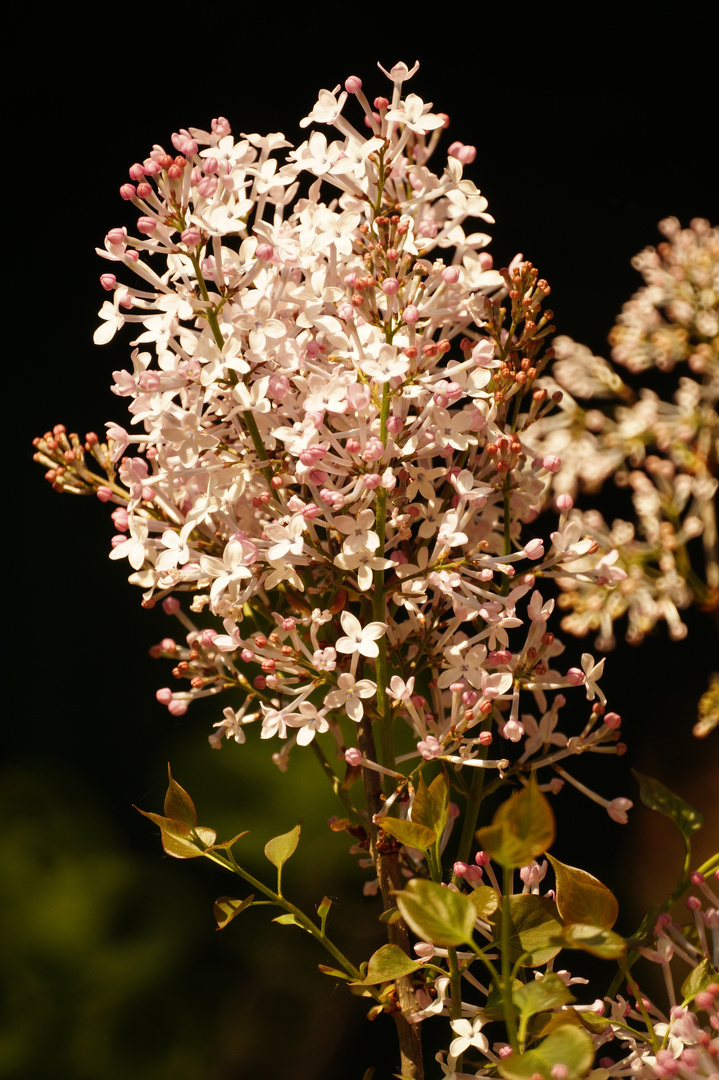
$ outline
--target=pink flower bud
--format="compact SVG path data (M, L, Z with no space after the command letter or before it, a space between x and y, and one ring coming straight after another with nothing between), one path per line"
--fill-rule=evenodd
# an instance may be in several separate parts
M415 304L410 304L404 309L403 316L404 322L409 325L415 324L419 318L419 311Z
M174 699L167 704L168 710L172 716L177 717L184 715L187 711L188 707L188 702L181 700Z
M542 459L542 466L552 473L558 472L561 467L561 459L555 455L548 455Z
M460 269L456 266L451 266L445 268L442 272L443 281L448 284L454 284L459 280L460 274Z
M102 502L107 502L111 500L113 496L113 492L108 486L102 486L98 488L96 493L98 498Z
M126 183L120 187L120 194L122 199L126 201L132 200L136 194L136 190L134 184Z
M402 431L404 424L403 418L393 415L388 418L387 423L387 431L391 434L397 434Z
M221 116L211 121L211 128L212 132L221 136L225 136L231 133L231 129L229 121L224 117Z
M127 510L123 507L118 507L112 512L111 517L116 528L120 532L126 532L128 528L128 517Z
M131 179L135 181L141 180L145 174L145 170L143 166L138 163L134 163L130 168L128 172Z
M157 689L156 696L156 700L161 704L167 706L172 700L172 690L168 687Z
M621 716L614 712L608 712L603 718L604 725L613 730L619 728L621 724Z
M523 549L525 556L533 560L542 559L545 553L543 542L540 538L535 538L528 542Z
M163 598L162 605L162 609L166 615L174 615L178 610L179 612L181 606L179 601L175 597L170 596Z
M367 408L371 399L371 390L369 386L353 383L348 386L347 391L347 399L352 410L356 412L364 412Z
M345 760L348 765L355 767L359 766L362 761L362 755L358 748L350 748L345 751Z
M115 275L111 273L105 273L100 276L100 281L102 288L106 291L112 291L115 285L117 280Z
M376 489L381 484L381 476L375 472L370 474L366 474L363 479L364 485L367 489L372 490Z
M271 260L273 256L273 248L269 243L259 244L256 250L256 257L263 262L267 262Z
M194 227L191 227L184 230L181 234L181 239L184 244L188 246L196 246L201 240L201 235L200 230Z
M389 100L385 97L379 96L375 98L373 103L375 108L379 111L386 110L389 106Z
M157 228L157 223L156 219L148 216L143 216L138 219L137 226L139 232L148 235L154 232Z
M585 679L585 675L583 671L575 667L571 667L567 673L567 679L570 685L577 686L581 685Z
M384 294L388 296L393 296L398 293L400 286L399 282L395 277L390 277L385 279L381 287Z
M558 496L556 502L556 506L561 512L565 512L571 509L574 505L574 501L570 495L565 493ZM546 459L545 464L546 466Z
M284 375L278 375L274 372L269 378L267 395L276 400L282 400L286 397L290 390L290 383L288 378Z
M362 80L356 76L350 76L345 80L344 87L347 92L352 94L356 94L362 89Z
M633 804L631 800L620 797L612 800L607 809L608 814L612 820L620 824L627 824L628 820L627 811L632 808Z
M116 228L112 229L107 233L106 238L107 243L112 246L116 246L124 244L127 236L127 230L124 228Z

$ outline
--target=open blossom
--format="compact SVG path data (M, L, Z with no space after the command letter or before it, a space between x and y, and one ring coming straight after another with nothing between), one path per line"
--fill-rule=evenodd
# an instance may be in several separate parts
M370 622L363 627L358 619L351 612L344 611L341 616L341 624L346 636L340 637L335 645L338 652L348 654L358 653L366 657L376 657L379 651L376 643L386 632L387 628L386 624L378 622Z
M358 723L362 719L363 713L362 699L370 698L376 694L376 684L369 679L357 680L349 673L344 673L339 676L337 690L331 691L325 698L325 705L331 709L343 709L352 720Z

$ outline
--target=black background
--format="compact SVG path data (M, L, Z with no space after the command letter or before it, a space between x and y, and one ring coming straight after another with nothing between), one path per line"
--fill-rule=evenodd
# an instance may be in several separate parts
M406 86L452 118L449 138L478 145L477 161L468 170L496 219L491 250L499 266L521 251L550 282L557 328L607 356L606 336L622 304L641 283L630 257L659 238L655 223L667 215L716 217L716 186L711 163L715 100L702 39L638 21L608 21L596 6L568 20L507 8L462 16L438 13L423 27L374 24L366 11L293 13L292 21L225 10L203 16L184 8L127 13L104 26L82 24L66 13L37 25L20 16L15 37L23 74L8 84L5 195L6 267L5 303L7 396L10 432L5 480L6 714L2 780L7 918L7 1041L0 1066L12 1078L232 1080L252 1076L359 1079L372 1063L384 1079L395 1065L380 1060L384 1020L367 1027L362 1006L315 972L323 958L291 928L270 927L264 910L251 911L223 934L215 933L210 903L236 887L213 868L164 859L154 829L130 807L160 810L166 760L197 800L201 819L227 833L251 828L248 850L259 873L263 842L305 817L306 838L288 881L310 910L326 891L337 897L350 927L374 921L344 842L323 828L333 804L318 793L312 762L296 760L284 778L270 770L266 745L210 751L205 740L215 713L197 708L175 721L153 698L170 674L146 655L150 645L169 631L161 612L143 612L122 566L106 561L113 529L102 505L53 493L32 461L31 438L59 422L82 433L123 417L123 403L109 392L112 371L129 363L129 331L102 349L91 342L104 295L97 280L105 265L92 253L110 227L134 220L117 193L130 165L181 126L207 127L212 116L227 115L235 132L282 130L294 143L319 90L360 74L370 99L390 86L374 64L421 59L420 73ZM717 800L710 787L718 737L698 745L691 735L696 703L716 656L716 633L707 616L694 615L688 640L670 645L663 630L638 650L619 649L608 661L603 686L625 721L628 762L656 775L708 814ZM595 873L628 898L625 932L652 891L670 888L680 869L681 845L669 828L639 809L624 830L591 804L566 797L556 854ZM599 791L637 798L625 770L614 773L611 762L594 775ZM717 847L716 816L701 833L704 859ZM344 938L355 958L372 951L356 930Z

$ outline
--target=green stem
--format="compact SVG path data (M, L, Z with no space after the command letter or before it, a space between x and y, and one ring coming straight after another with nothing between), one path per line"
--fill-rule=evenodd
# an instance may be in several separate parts
M456 860L467 863L470 855L477 820L482 799L485 779L485 769L477 768L473 770L471 783ZM488 748L483 745L479 756L486 756Z
M225 858L216 852L204 851L205 857L239 876L249 884L252 888L261 892L272 902L294 916L298 923L320 943L323 947L352 978L361 981L362 976L358 969L353 965L316 924L297 907L278 892L276 893L239 866L230 851ZM374 997L379 1000L380 995L370 988Z
M510 909L509 900L511 892L513 872L511 868L505 867L503 873L502 916L501 969L501 987L503 1008L508 1038L514 1054L519 1053L519 1044L517 1032L517 1021L516 1012L512 996L512 970L509 943L510 943Z
M456 948L450 946L448 949L448 964L450 979L450 1018L453 1020L461 1019L462 1015L461 1002L461 976L457 956Z
M395 769L395 759L390 699L387 694L388 672L386 636L378 640L378 655L376 661L377 709L379 715L378 734L379 762L384 768ZM373 606L373 621L385 623L386 611L385 582L385 572L381 569L374 571ZM377 557L384 558L387 490L381 487L377 489L375 531L379 539L379 545L376 552ZM390 401L389 384L384 383L380 415L380 440L386 445ZM386 784L391 785L392 779L387 777Z
M636 982L631 975L629 966L620 959L619 964L630 987L635 995L638 1007L646 1026L651 1045L655 1055L659 1046L654 1028L643 1001L641 992Z

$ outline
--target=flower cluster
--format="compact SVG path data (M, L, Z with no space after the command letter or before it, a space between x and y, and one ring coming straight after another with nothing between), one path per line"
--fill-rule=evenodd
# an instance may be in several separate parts
M62 426L35 443L54 487L93 492L115 506L113 560L127 559L146 606L158 601L185 626L186 642L165 639L154 652L172 659L186 690L160 689L157 697L177 716L199 697L239 688L245 700L240 709L226 708L210 743L244 739L246 725L261 719L261 737L290 740L276 760L285 767L289 745L305 745L331 726L342 748L354 740L338 721L404 717L418 757L507 770L506 747L516 743L522 769L587 749L616 750L617 731L601 721L605 699L596 682L603 665L586 653L580 669L554 667L563 647L546 626L554 604L534 587L536 578L581 573L580 581L618 581L625 573L586 564L597 546L562 515L548 555L541 539L521 537L523 526L537 516L559 456L536 451L534 434L557 404L542 383L552 312L542 310L550 287L521 257L498 273L485 249L490 237L467 224L492 222L485 199L462 171L475 149L453 142L440 176L428 164L447 119L401 87L413 72L400 63L388 73L394 91L370 105L357 78L321 96L301 126L322 121L342 136L334 142L316 130L296 149L281 134L233 136L222 117L208 131L182 130L172 135L173 154L156 145L143 162L132 165L120 195L138 209L137 235L111 228L101 254L114 268L100 279L108 293L95 341L106 342L125 324L137 325L132 371L116 371L113 391L128 402L133 428L108 424L107 439L67 437ZM546 693L580 685L595 703L584 732L570 739L554 732L564 696L549 704ZM363 132L342 115L349 94L365 113ZM486 756L495 731L505 745L494 761ZM222 623L217 630L190 618L204 612ZM191 614L180 609L177 594L192 592ZM139 284L121 283L120 270L133 273Z
M667 239L656 249L648 248L632 261L647 282L626 305L610 335L613 361L635 375L653 367L666 374L683 365L678 386L670 402L645 385L637 394L610 363L565 336L555 339L556 360L546 384L550 390L562 389L563 424L544 423L543 449L562 456L562 468L553 478L553 491L574 497L578 489L595 493L610 476L630 494L634 521L617 519L609 525L597 510L573 512L577 526L595 539L604 553L613 552L612 566L627 573L619 588L613 589L611 573L605 584L563 581L564 629L579 635L598 629L597 647L607 650L615 644L614 623L627 615L626 640L638 643L663 619L673 639L683 638L688 630L679 613L694 601L706 610L716 610L719 600L719 549L717 545L716 496L719 468L719 230L700 218L684 230L673 217L658 225ZM586 408L576 399L590 399Z

